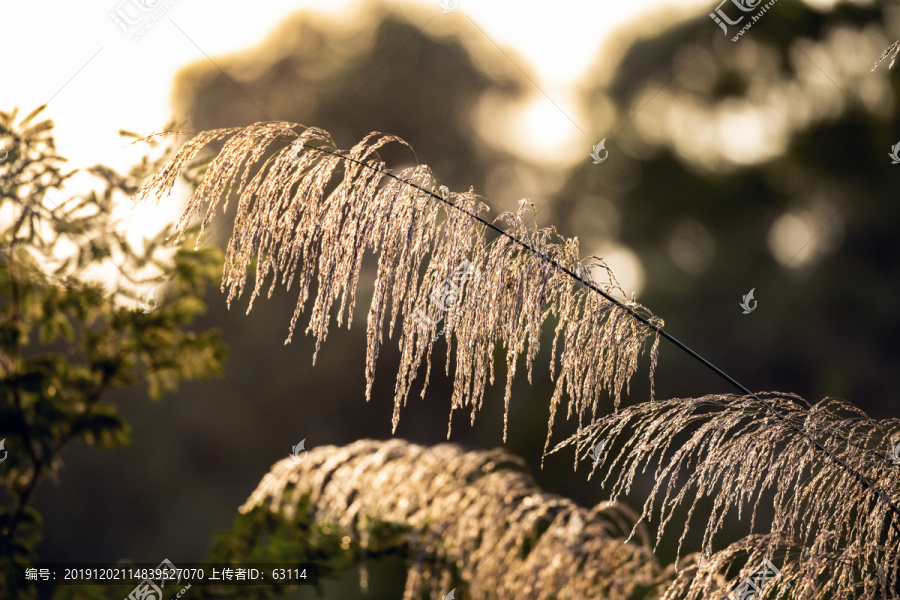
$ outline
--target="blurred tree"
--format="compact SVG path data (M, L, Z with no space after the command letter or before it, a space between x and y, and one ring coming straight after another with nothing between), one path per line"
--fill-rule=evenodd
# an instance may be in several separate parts
M490 41L459 23L457 14L434 19L434 10L407 4L401 8L384 2L366 2L335 19L304 11L288 18L256 48L186 67L177 75L174 94L175 112L193 130L246 125L255 121L286 120L329 130L338 144L348 144L373 131L389 132L408 141L422 161L440 173L445 184L455 188L471 186L508 211L524 196L534 197L549 170L504 150L504 141L492 138L484 123L486 107L511 106L533 89L525 73L498 52ZM415 157L408 148L386 148L381 152L386 161L399 167L415 164Z
M218 272L222 254L218 250L166 249L165 232L146 242L140 252L132 247L112 217L113 198L134 193L143 178L162 164L163 157L152 162L146 157L124 176L103 165L88 170L105 183L104 189L58 203L52 197L75 172L63 173L58 165L66 159L56 155L50 119L32 124L42 106L14 125L17 112L0 113L0 136L8 150L0 165L0 209L5 221L0 238L0 437L5 443L0 478L6 499L0 509L0 587L12 598L36 598L36 589L17 586L12 567L22 568L36 559L36 547L41 537L41 517L32 504L40 482L59 473L62 466L60 451L74 441L109 450L129 442L129 429L108 397L111 391L147 381L152 398L174 389L180 381L218 374L225 352L216 330L191 331L184 328L206 308L198 296ZM114 264L123 278L109 288L90 279L107 260ZM164 309L150 293L137 309L138 289L147 289L154 285L167 288Z
M900 134L900 83L892 70L869 70L893 38L887 36L897 15L885 4L846 2L829 3L776 3L735 43L703 12L678 23L664 8L641 22L655 33L629 46L615 65L600 60L584 86L587 105L614 105L615 111L596 112L592 127L597 140L609 135L610 160L572 173L573 182L561 195L561 228L582 238L588 251L596 241L596 221L612 223L613 234L638 254L646 275L641 302L665 317L668 329L751 388L788 389L806 397L838 396L853 400L876 416L895 413L900 397L892 367L900 358L892 333L900 327L897 305L900 275L900 246L897 242L900 207L894 200L896 169L887 155ZM675 368L661 369L658 385L664 396L689 395L712 389L731 391L698 369L686 378L682 359L671 353ZM759 308L745 317L737 304L754 287Z

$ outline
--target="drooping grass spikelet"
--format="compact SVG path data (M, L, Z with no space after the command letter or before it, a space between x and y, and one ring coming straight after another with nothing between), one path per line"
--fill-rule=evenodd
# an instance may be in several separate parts
M900 442L900 420L876 421L848 402L828 398L812 406L794 394L770 393L753 396L718 395L637 404L603 417L551 451L575 444L579 455L603 438L607 449L622 444L622 451L609 451L593 470L605 473L602 486L611 485L611 501L616 501L630 492L636 476L655 463L654 486L644 504L641 519L659 522L657 544L681 508L688 508L679 543L679 553L698 505L704 499L713 503L712 511L699 519L705 526L701 551L713 561L680 583L666 598L706 599L722 573L722 566L738 552L750 552L751 568L764 555L771 561L776 553L785 560L784 584L790 584L791 597L816 599L835 598L897 598L900 533L891 498L900 498L900 467L889 457ZM762 538L750 536L715 554L714 536L736 517L755 532L759 510L772 508L771 527ZM798 429L806 432L838 460L815 447ZM769 403L781 416L760 408L759 398ZM853 473L864 474L868 485L862 485Z
M602 502L592 509L580 507L570 500L541 491L527 472L523 460L502 450L467 452L449 443L427 448L400 440L361 440L344 447L325 446L311 450L302 463L286 458L276 463L240 509L243 514L260 505L291 520L300 506L308 506L315 522L333 524L365 550L369 533L383 523L410 527L405 537L412 559L408 563L404 599L439 598L458 585L457 597L487 600L580 600L594 597L615 600L655 597L672 577L653 558L646 535L637 543L623 541L635 525L636 515L625 506Z
M512 382L523 356L530 381L543 325L551 317L557 320L550 369L557 385L551 402L547 444L562 396L569 396L568 417L577 417L580 429L595 420L602 392L610 392L617 408L647 337L663 324L633 301L624 308L607 294L622 291L606 265L596 256L589 265L580 259L577 239L564 239L551 228L527 228L527 204L490 222L487 207L472 191L456 194L438 185L427 166L419 165L395 174L388 172L375 153L385 143L403 140L373 132L348 152L337 151L326 131L280 122L203 132L185 145L168 164L135 195L139 199L168 195L176 176L206 143L227 137L222 151L215 157L177 224L182 233L192 216L205 206L204 227L233 192L239 205L226 257L222 288L228 290L228 304L243 294L252 262L258 261L248 311L270 275L269 296L279 280L289 289L296 284L298 299L290 324L287 344L316 284L306 333L316 336L316 356L334 316L339 327L345 317L349 328L364 253L378 252L377 272L367 322L366 398L371 398L375 367L387 325L388 338L399 328L400 367L395 384L394 429L422 363L426 364L425 383L427 387L436 334L441 327L448 348L446 372L454 362L451 412L469 407L473 421L482 404L486 384L494 380L493 352L498 343L506 352L507 374L505 402L508 413ZM594 283L590 267L609 273L609 283ZM505 232L488 241L487 231L502 226ZM651 373L656 364L657 339L652 351ZM639 313L652 327L634 317Z

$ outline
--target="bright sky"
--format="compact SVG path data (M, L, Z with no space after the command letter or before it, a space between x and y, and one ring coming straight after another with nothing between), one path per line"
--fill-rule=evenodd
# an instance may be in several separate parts
M258 2L227 0L91 0L79 2L8 2L3 5L3 83L0 89L0 110L8 111L17 105L24 115L39 104L50 103L42 118L53 118L59 152L70 159L69 167L80 168L102 163L124 170L144 152L144 147L129 148L118 135L119 128L146 134L160 130L172 114L169 102L173 74L184 65L254 46L264 39L285 16L304 7L337 15L355 3L348 0L269 0ZM610 33L627 20L674 16L676 10L661 0L600 1L556 0L551 3L528 3L493 0L445 0L454 10L472 19L498 46L512 48L531 65L519 65L537 75L533 104L521 107L515 129L521 151L534 153L539 139L545 156L583 155L597 140L587 140L575 125L583 121L570 87L596 57L598 47L616 56L624 48L610 47ZM128 39L110 15L115 12L134 17L142 3L166 14L136 42ZM174 219L179 208L172 203L167 207L142 206L124 215L126 221L143 225L149 233ZM435 18L454 18L442 13L439 0L393 0L399 5L416 4L434 9ZM710 0L679 0L677 13L693 9Z

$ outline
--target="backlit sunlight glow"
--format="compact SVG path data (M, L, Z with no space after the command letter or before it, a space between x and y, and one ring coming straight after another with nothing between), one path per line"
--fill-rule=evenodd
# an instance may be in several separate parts
M777 218L770 227L768 240L770 252L781 265L792 268L799 268L812 263L838 248L843 238L844 220L840 213L829 204L821 202L808 209L789 211Z
M122 129L148 134L161 130L171 117L170 97L174 72L187 64L252 47L267 37L284 17L305 8L331 15L347 14L358 3L347 0L274 0L260 4L223 0L213 12L203 3L177 2L160 21L137 42L128 41L109 16L117 3L112 0L92 0L88 2L55 6L55 17L41 24L48 38L68 40L63 55L55 44L32 44L26 28L8 30L3 36L7 47L29 47L30 61L7 61L3 69L6 81L33 81L29 69L40 63L44 73L38 85L0 87L0 103L6 110L16 105L25 112L50 101L42 117L53 119L59 152L71 161L66 167L79 170L101 163L125 172L146 149L117 134ZM508 1L461 2L456 10L475 35L487 35L511 60L535 81L528 105L515 107L512 116L497 133L518 152L536 162L555 165L572 164L586 158L596 142L581 131L587 122L575 100L574 87L584 72L599 57L615 28L643 13L665 9L661 0L636 0L626 3L587 3L580 0L560 0L551 4L518 5L511 9ZM155 234L164 224L174 220L186 198L182 195L164 200L158 205L135 208L124 197L115 213L126 223L128 239L135 242ZM91 177L75 177L59 198L84 193L98 185ZM11 3L3 7L9 22L22 22L29 16L25 4ZM437 0L394 0L395 5L434 6L434 19L443 18ZM78 24L79 36L71 37L72 23Z
M521 66L525 71L532 70L539 76L535 84L541 89L530 98L529 106L518 111L518 120L509 131L514 140L513 144L521 156L555 164L573 164L589 153L593 145L599 141L589 138L585 129L588 119L574 99L574 87L594 62L603 59L603 53L617 27L640 20L641 15L657 16L671 4L657 0L636 0L618 3L586 3L581 0L563 0L547 5L538 5L513 13L506 2L482 2L460 5L470 17L484 26L496 43L510 45L531 64ZM686 4L700 4L698 0L679 3L682 10ZM621 49L616 48L616 57Z
M625 246L614 244L603 246L599 250L586 253L586 255L599 255L613 272L619 284L628 297L624 297L619 293L611 294L619 300L630 301L632 293L639 295L644 286L645 278L644 269L637 255ZM596 268L592 270L592 275L598 283L603 284L608 281L607 273L602 269Z
M566 165L584 158L586 144L583 136L560 110L541 94L530 99L515 112L511 123L514 136L513 149L543 163L549 162L560 165Z

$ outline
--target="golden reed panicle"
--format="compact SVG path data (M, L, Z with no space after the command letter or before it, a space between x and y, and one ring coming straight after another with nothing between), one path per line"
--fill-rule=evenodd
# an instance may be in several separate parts
M452 411L470 408L472 421L482 404L486 383L494 381L493 352L498 344L506 350L506 413L520 356L524 356L529 378L539 349L542 325L552 316L556 321L550 368L556 384L551 403L546 450L559 404L568 395L570 415L577 414L579 427L594 421L602 391L611 393L617 406L634 371L646 338L655 332L612 301L594 292L591 266L610 276L602 289L625 294L599 256L583 263L577 239L562 238L551 228L526 227L526 201L518 212L499 215L494 222L505 225L509 234L486 240L487 221L475 219L487 214L487 207L473 192L453 193L438 185L427 166L419 165L390 175L374 153L387 142L406 143L396 137L373 132L348 152L335 151L328 132L287 123L276 122L203 132L193 138L134 196L139 200L168 195L177 177L206 144L226 139L180 219L177 230L183 232L193 215L206 206L203 228L233 193L239 203L232 237L228 245L223 282L230 303L244 292L252 261L258 260L248 312L270 274L269 296L279 279L289 289L294 283L300 289L286 344L290 340L298 319L306 307L312 284L317 288L305 333L316 335L316 353L326 338L331 320L350 327L363 257L370 251L378 254L376 279L367 321L366 395L369 400L386 324L390 338L398 327L402 361L395 383L394 428L422 363L427 365L422 397L426 392L439 317L443 318L447 350L446 373L454 362ZM453 289L443 312L430 301L463 263L479 274ZM662 323L636 302L628 306L661 328ZM651 373L656 364L658 335L652 349ZM426 319L416 318L423 306L429 313Z
M302 497L308 497L315 522L334 524L365 549L373 524L390 523L411 527L407 537L410 555L404 600L437 599L456 586L458 598L490 600L582 600L590 598L625 600L651 594L654 598L671 580L673 571L660 569L650 550L646 534L639 528L640 543L625 541L637 518L627 507L604 502L589 510L565 498L543 492L534 483L523 460L502 450L467 452L452 444L424 447L399 440L361 440L344 447L326 446L313 449L299 464L289 458L277 462L239 511L245 513L261 505L291 520Z

